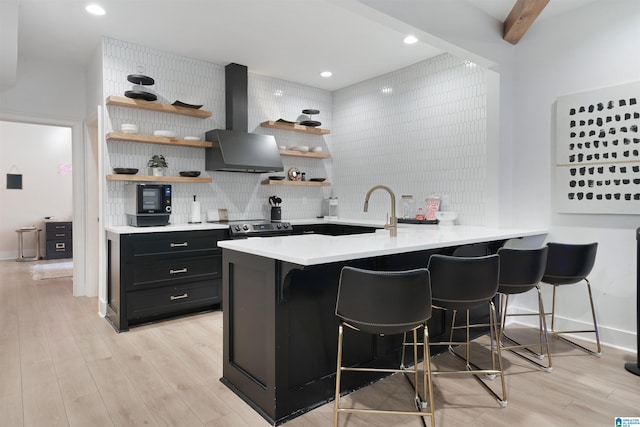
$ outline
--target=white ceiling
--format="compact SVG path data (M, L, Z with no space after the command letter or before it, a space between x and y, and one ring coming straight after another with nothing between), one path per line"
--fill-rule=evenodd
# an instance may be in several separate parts
M85 65L98 47L102 35L222 65L234 62L248 66L252 72L329 90L335 90L415 63L443 52L437 48L420 42L414 45L404 45L401 40L413 30L408 25L380 15L357 0L0 0L0 50L0 70L5 81L6 69L16 68L16 56L37 57L73 65ZM434 1L466 1L502 22L516 0L429 0ZM552 0L539 19L543 19L596 0ZM106 16L90 16L83 7L91 1L102 5L106 10ZM318 75L323 70L333 71L333 77L326 79ZM17 55L12 52L12 43L17 45Z

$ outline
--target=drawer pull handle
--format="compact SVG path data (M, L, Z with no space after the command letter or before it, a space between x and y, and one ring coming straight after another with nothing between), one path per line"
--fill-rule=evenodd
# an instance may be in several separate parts
M57 237L64 237L65 235L65 233L58 233L54 235Z
M65 243L56 243L55 248L58 249L64 249L65 247Z
M187 298L188 298L188 293L183 293L185 294L174 296L170 296L170 299L171 301L176 300Z
M188 242L185 242L181 243L171 243L170 246L171 248L178 247L186 247L188 246Z
M174 270L170 269L170 274L187 273L187 268L181 268L183 269Z
M64 229L67 227L63 226L55 226L56 229Z

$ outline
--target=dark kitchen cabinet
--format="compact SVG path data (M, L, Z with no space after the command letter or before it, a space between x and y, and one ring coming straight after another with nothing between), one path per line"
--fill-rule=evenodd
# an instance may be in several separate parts
M227 230L198 230L151 233L139 233L123 234L107 232L107 319L119 333L128 330L130 326L185 314L218 308L222 300L222 254L216 243L225 238Z
M72 249L72 222L62 222L56 221L54 222L46 222L45 225L46 246L45 259L49 259L72 258L73 254Z

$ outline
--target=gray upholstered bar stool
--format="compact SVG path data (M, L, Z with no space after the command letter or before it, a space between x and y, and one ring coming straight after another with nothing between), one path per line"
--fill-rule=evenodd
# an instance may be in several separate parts
M552 242L547 244L548 250L546 267L541 282L553 285L552 312L544 314L551 314L551 333L571 344L598 357L601 355L601 347L595 310L590 283L587 277L590 273L595 263L598 243L580 244L565 244ZM586 283L593 322L593 329L587 330L571 330L555 331L556 297L557 287L582 283L582 282ZM591 350L563 336L563 334L576 334L579 333L595 333L596 351Z
M451 353L465 360L465 370L455 370L451 371L433 370L432 375L461 374L473 374L480 380L479 374L483 374L491 379L500 376L502 392L500 396L482 381L483 386L496 397L499 404L503 407L507 406L507 393L503 370L501 352L498 337L499 326L493 299L497 295L500 257L496 254L487 256L471 257L451 256L435 254L429 258L428 268L431 278L433 307L453 311L450 337L448 342L431 342L430 345L448 345ZM469 310L485 305L489 307L489 333L491 340L491 369L481 369L470 361L470 329L476 327L486 327L486 323L478 324L470 324ZM466 313L466 321L464 326L455 326L457 311L462 311ZM453 341L454 330L465 329L465 341ZM453 346L465 346L465 357L459 356L454 350Z
M545 314L540 284L545 270L548 248L544 247L536 249L514 249L502 248L497 251L500 258L500 272L498 293L501 297L501 306L500 339L503 350L509 350L542 368L547 372L552 372L552 359L549 344ZM506 335L506 323L507 317L517 317L520 316L537 316L539 328L539 343L522 344ZM538 313L508 313L509 295L525 293L535 288L537 290L538 306ZM539 359L543 359L546 351L548 361L546 366L514 350L525 349L532 353ZM538 345L541 350L537 353L530 349ZM509 346L503 344L505 339L514 344Z
M338 427L339 413L370 413L421 416L430 416L431 426L435 426L427 320L431 318L431 290L428 270L422 269L390 272L366 270L345 266L341 271L335 313L339 320L336 380L334 411L334 426ZM344 408L340 406L340 394L342 373L346 371L396 373L400 372L413 374L413 386L416 411L400 411L396 410ZM342 353L345 327L364 333L378 335L413 334L413 348L414 364L413 369L389 369L343 366ZM419 377L417 333L419 329L423 329L422 345L423 349L423 394L421 399L419 392ZM428 407L429 411L422 411Z

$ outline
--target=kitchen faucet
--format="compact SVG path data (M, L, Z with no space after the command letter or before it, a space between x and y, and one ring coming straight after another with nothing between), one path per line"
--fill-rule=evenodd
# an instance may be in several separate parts
M382 185L376 185L369 190L366 195L364 205L364 212L368 212L368 205L370 196L375 190L380 189L384 190L388 192L391 198L391 216L389 219L389 223L384 225L384 229L390 230L390 237L397 237L397 228L396 205L395 194L389 187Z

